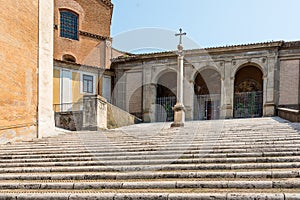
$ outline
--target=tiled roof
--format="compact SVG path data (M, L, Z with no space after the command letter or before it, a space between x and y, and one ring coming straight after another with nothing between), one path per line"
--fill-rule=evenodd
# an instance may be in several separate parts
M248 49L264 48L269 47L281 47L284 43L284 41L270 41L268 42L254 43L235 45L231 45L216 47L212 47L195 49L191 49L185 50L185 53L192 53L198 51L206 51L209 53L218 52L239 50ZM164 56L162 57L168 56L172 56L176 55L176 49L172 51L155 52L147 53L137 54L121 56L117 58L113 59L113 62L124 61L134 60L137 59L155 57L155 56L159 57ZM299 43L300 46L300 40L298 43Z

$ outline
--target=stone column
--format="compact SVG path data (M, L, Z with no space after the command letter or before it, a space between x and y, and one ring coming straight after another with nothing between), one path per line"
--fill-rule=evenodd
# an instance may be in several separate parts
M233 118L233 106L234 102L233 98L234 94L234 77L231 77L231 71L232 65L231 67L231 62L226 62L225 65L225 70L224 81L222 81L223 85L223 95L222 93L223 103L222 108L224 115L223 117L226 118Z
M156 118L155 120L156 98L156 85L153 81L152 83L152 67L147 65L143 67L143 99L143 118L144 122L155 122Z
M194 81L192 77L193 73L193 70L191 66L185 66L184 69L184 78L183 85L184 83L183 90L184 97L189 97L183 99L183 103L185 107L185 119L188 120L193 120L194 104Z
M171 127L180 127L184 126L185 118L185 110L184 106L182 102L183 102L183 55L181 51L178 57L178 63L177 82L177 102L173 109L174 111L174 121L171 125ZM178 49L180 49L179 47ZM180 50L182 51L182 49Z
M39 138L56 135L54 122L53 99L53 25L54 1L39 0L39 48L38 55L39 53L38 66L38 132L37 136Z

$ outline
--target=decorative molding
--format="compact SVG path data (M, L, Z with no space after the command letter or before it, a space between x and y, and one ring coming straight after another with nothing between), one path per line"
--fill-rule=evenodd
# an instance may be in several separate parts
M96 39L101 40L112 39L110 37L104 36L99 35L90 33L83 31L80 30L79 33L80 35Z
M110 8L112 9L113 7L113 3L112 5L111 0L98 0L98 2L100 2L104 4Z
M293 41L291 42L283 42L285 43L281 46L284 48L298 47L299 49L300 45L300 41Z

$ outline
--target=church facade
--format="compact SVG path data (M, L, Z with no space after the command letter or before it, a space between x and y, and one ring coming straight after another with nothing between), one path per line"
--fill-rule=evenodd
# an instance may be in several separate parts
M111 51L111 44L112 40L110 36L110 31L113 9L113 5L110 0L71 0L67 1L61 0L55 0L54 15L54 61L53 82L54 86L53 95L54 112L60 112L78 110L82 110L82 99L84 95L103 95L109 102L111 83L111 73L104 71L110 67Z
M296 107L299 103L299 75L300 41L292 42L276 41L272 42L190 50L184 50L184 104L186 111L186 120L204 120L226 118L241 118L271 116L277 115L278 107ZM114 89L112 94L114 104L141 118L146 122L167 121L173 121L173 113L172 108L176 102L177 57L176 52L169 52L142 54L119 57L113 60L112 68L116 76Z

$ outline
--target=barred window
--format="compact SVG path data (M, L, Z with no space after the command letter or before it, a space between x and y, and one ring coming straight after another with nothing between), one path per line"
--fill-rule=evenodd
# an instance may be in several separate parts
M64 10L61 10L60 13L60 36L63 37L75 40L78 40L78 15L72 12Z
M89 93L93 93L93 76L87 75L84 74L83 77L83 92Z

